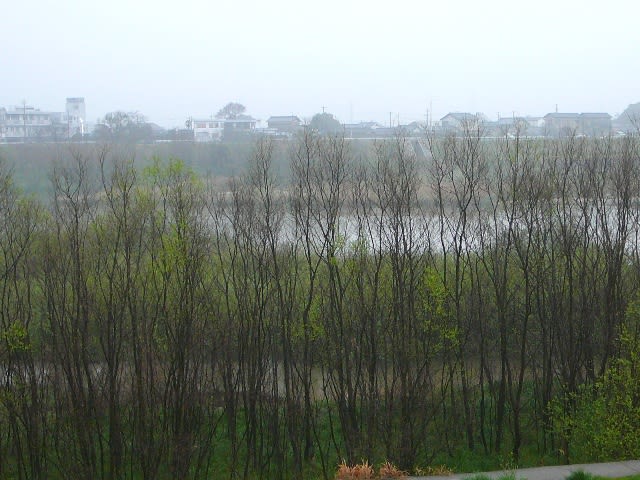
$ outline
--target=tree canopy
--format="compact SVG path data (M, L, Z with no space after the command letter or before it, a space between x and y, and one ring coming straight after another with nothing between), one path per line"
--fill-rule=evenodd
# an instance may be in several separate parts
M331 113L317 113L319 114L314 115L310 123L310 126L315 129L322 134L328 134L337 133L341 132L343 128L339 121L335 119Z
M234 119L241 115L246 111L246 107L239 103L231 102L222 107L218 112L216 116L218 118L230 119Z
M115 111L107 113L102 121L96 129L95 134L98 140L111 141L127 141L136 142L142 140L149 139L152 134L151 128L142 114L138 112Z

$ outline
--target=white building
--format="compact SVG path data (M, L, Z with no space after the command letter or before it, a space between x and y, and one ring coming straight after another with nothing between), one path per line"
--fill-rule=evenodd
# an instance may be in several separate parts
M70 97L66 99L66 114L69 127L69 131L68 135L70 138L78 134L83 137L87 130L85 101L83 97Z
M54 132L54 119L51 112L45 112L28 105L25 105L8 110L2 107L0 110L0 138L4 141L12 142L21 141L46 139L51 137Z
M197 141L202 142L221 141L224 131L224 119L217 119L211 118L209 119L192 119L191 122L192 129L194 133L194 140Z
M8 109L0 107L0 141L7 142L50 141L69 139L78 133L83 136L85 130L86 120L84 98L67 98L66 112L59 112L43 111L32 106L25 104Z
M193 131L195 141L204 142L221 141L224 136L231 138L248 134L255 132L256 128L257 120L247 115L240 115L232 119L216 118L212 117L208 119L200 118L194 118L189 120Z

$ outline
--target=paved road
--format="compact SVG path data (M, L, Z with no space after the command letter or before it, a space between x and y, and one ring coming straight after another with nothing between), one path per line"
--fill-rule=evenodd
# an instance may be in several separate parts
M521 469L515 471L516 480L564 480L571 472L581 470L598 476L614 478L640 474L640 460L629 461L594 464L580 464ZM413 480L460 480L476 475L471 473L466 474L458 474L450 476L432 477L409 477ZM514 473L511 471L484 472L484 474L493 479L496 479L506 474Z

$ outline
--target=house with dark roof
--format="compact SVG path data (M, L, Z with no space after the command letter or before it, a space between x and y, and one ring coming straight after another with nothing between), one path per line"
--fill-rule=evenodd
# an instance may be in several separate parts
M235 140L246 137L254 133L256 129L257 120L248 115L238 115L233 118L223 120L223 140Z
M612 127L612 119L611 114L599 112L595 112L591 113L580 113L580 129L582 134L589 136L601 136L610 134Z
M580 118L580 114L576 113L556 112L549 113L544 116L544 125L547 135L556 136L568 136L579 132L581 122Z
M591 136L595 136L608 135L611 130L611 116L607 113L596 112L592 113L563 113L555 112L545 115L544 119L546 135L559 136L566 136L576 134Z

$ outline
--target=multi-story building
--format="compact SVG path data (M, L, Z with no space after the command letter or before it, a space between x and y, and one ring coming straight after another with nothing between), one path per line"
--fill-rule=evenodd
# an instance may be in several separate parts
M71 138L75 135L85 136L86 128L86 112L85 101L83 97L70 97L66 99L66 115L69 128L68 136Z
M52 112L45 112L28 105L24 105L8 110L4 108L0 109L0 137L3 141L12 142L42 140L51 138L58 130L54 124L55 116L52 116Z
M43 111L25 103L9 109L0 108L0 141L12 142L52 141L68 139L77 134L83 135L86 122L84 98L67 98L66 112L57 112Z
M202 142L221 141L224 131L224 120L212 118L206 119L195 118L190 120L195 142L196 141Z

